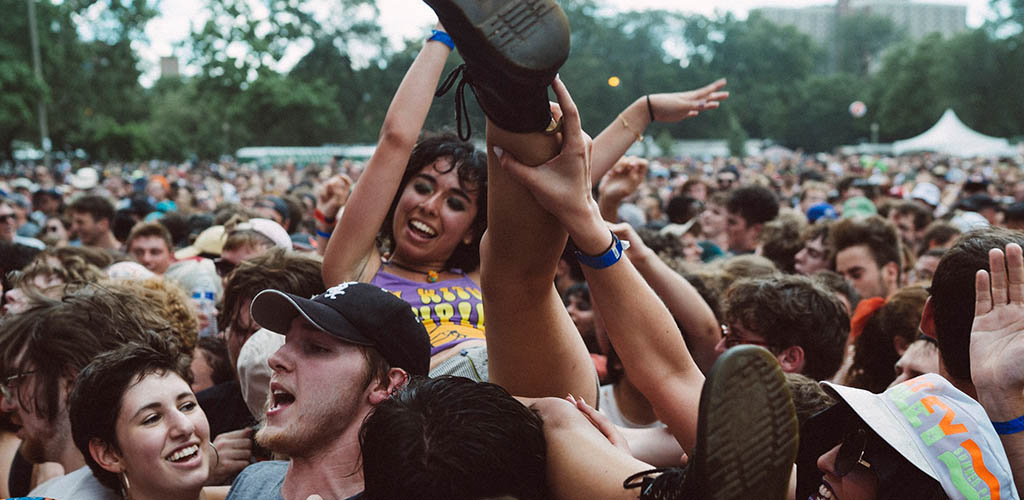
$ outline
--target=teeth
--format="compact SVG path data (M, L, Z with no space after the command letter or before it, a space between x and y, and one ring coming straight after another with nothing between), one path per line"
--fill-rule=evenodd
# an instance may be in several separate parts
M198 453L199 449L197 445L193 445L178 451L167 457L167 460L174 462L179 461L184 458L191 456Z
M824 499L829 499L832 497L831 490L828 488L823 484L819 486L819 498Z
M427 234L433 236L436 234L435 231L425 224L419 221L413 220L409 224L414 228Z

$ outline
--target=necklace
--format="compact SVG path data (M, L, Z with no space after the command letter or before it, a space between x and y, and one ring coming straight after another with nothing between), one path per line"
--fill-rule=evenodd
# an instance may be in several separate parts
M429 283L434 283L438 282L439 278L439 271L433 270L429 270L425 271L402 265L390 259L384 262L388 265L396 267L407 271L426 274L428 284Z

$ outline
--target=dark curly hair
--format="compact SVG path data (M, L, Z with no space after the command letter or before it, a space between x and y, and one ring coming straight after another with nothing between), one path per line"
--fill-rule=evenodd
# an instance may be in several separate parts
M378 245L386 254L388 249L392 249L394 239L393 222L396 208L402 193L409 181L422 169L440 158L451 158L451 167L447 170L437 172L443 174L455 169L461 186L464 190L476 194L478 210L471 226L473 238L469 244L461 243L456 247L445 263L447 269L459 269L466 272L478 269L480 262L479 245L487 226L486 210L487 202L487 165L486 154L474 148L472 144L458 139L454 134L444 133L423 138L414 148L408 162L399 186L393 199L387 215L378 235Z

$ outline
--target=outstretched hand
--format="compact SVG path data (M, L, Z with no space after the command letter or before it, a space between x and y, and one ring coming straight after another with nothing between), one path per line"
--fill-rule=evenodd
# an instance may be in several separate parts
M999 249L989 250L990 273L980 269L976 275L976 307L970 342L971 377L980 394L985 391L1015 391L1018 395L1024 387L1024 309L1024 259L1021 247L1016 244L1008 244L1005 253Z
M726 85L727 81L723 78L701 88L682 92L651 94L649 95L651 107L655 121L672 123L697 116L699 112L718 108L722 100L728 98L729 92L720 90Z

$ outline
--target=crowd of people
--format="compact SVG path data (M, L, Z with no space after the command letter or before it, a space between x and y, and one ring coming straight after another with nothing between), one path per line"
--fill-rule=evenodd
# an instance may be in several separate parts
M187 163L7 165L0 176L0 242L3 312L0 322L0 496L98 500L197 499L761 499L1019 498L1024 472L1024 182L1019 159L814 155L779 151L743 158L638 158L623 155L656 122L673 123L715 110L729 98L724 79L695 90L640 95L595 137L588 136L559 68L569 57L570 27L555 0L492 2L427 0L439 19L394 95L370 160L262 167L230 161ZM422 131L446 62L456 47L464 62L440 87L453 88L461 111L467 85L488 118L484 137L474 136L457 115L454 133Z

